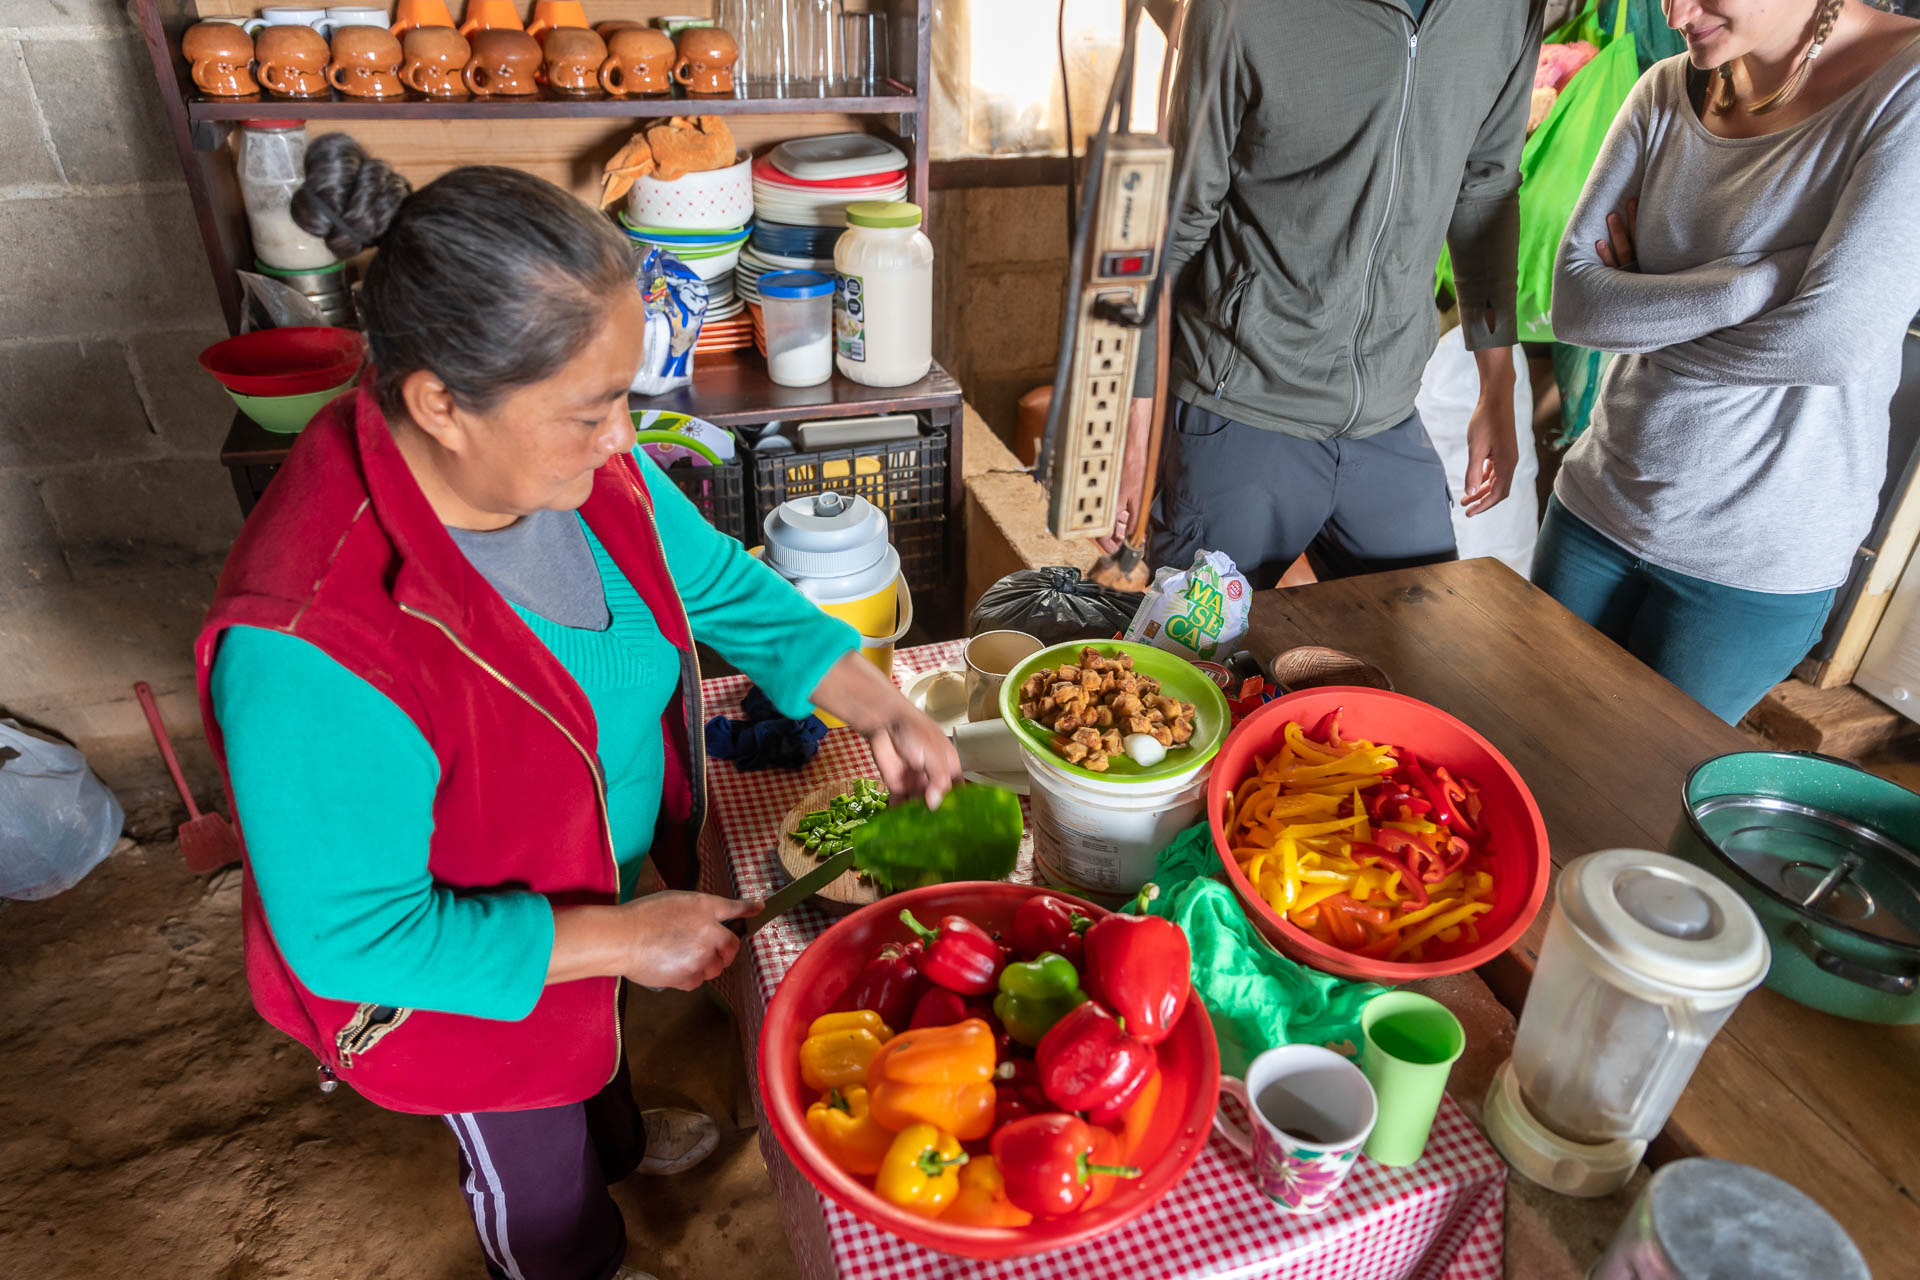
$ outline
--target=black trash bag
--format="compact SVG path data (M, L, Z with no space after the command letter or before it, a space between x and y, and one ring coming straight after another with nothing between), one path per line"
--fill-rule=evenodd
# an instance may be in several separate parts
M1103 587L1083 580L1079 570L1071 567L1050 567L1018 571L1002 578L982 594L967 620L968 637L994 630L1015 630L1031 634L1049 646L1079 640L1109 639L1125 629L1141 602L1141 594Z

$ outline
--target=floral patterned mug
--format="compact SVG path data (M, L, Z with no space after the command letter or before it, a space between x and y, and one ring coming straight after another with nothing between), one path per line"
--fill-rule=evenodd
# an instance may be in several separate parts
M1251 1128L1235 1124L1217 1111L1214 1125L1224 1138L1249 1158L1255 1187L1288 1214L1311 1215L1326 1208L1350 1172L1374 1125L1377 1107L1373 1088L1355 1064L1331 1050L1311 1045L1285 1045L1262 1053L1249 1065L1244 1080L1227 1077L1221 1081L1221 1094L1235 1098L1245 1109Z

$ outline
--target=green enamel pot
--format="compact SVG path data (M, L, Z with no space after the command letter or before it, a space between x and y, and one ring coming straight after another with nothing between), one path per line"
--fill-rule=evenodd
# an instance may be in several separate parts
M1806 753L1742 752L1709 759L1693 769L1684 786L1684 810L1671 837L1669 851L1720 876L1752 906L1768 933L1773 959L1765 985L1800 1003L1849 1019L1895 1024L1920 1022L1920 830L1920 795L1835 758Z

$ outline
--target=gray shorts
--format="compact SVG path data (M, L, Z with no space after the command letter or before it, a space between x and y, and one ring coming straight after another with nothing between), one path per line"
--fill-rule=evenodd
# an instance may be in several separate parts
M1150 566L1188 567L1196 550L1225 552L1257 590L1272 587L1297 557L1308 550L1322 576L1336 577L1453 560L1457 557L1445 474L1417 413L1391 429L1360 439L1307 440L1243 424L1174 398L1171 404L1147 548Z

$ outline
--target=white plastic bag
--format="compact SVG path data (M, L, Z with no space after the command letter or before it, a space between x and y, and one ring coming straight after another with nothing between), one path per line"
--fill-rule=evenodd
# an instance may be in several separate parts
M1509 496L1497 506L1469 519L1461 507L1469 455L1468 424L1479 397L1479 377L1472 353L1464 347L1464 331L1457 326L1442 336L1424 372L1415 406L1443 466L1451 497L1451 516L1460 558L1498 557L1524 577L1529 573L1540 521L1537 491L1538 462L1532 427L1533 398L1526 359L1516 350L1515 417L1518 458Z
M120 836L124 815L119 803L75 749L27 733L13 720L0 720L0 897L22 900L42 900L70 888L109 854Z
M1250 586L1229 556L1217 551L1197 551L1191 567L1182 571L1166 565L1155 576L1123 637L1126 641L1143 642L1192 660L1207 660L1233 653L1248 627L1251 598Z

